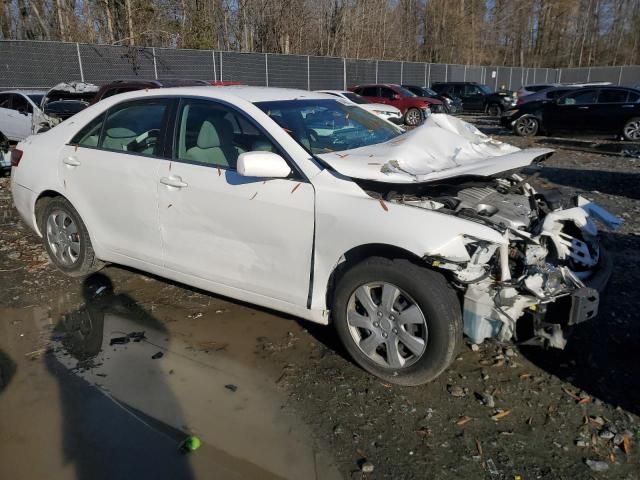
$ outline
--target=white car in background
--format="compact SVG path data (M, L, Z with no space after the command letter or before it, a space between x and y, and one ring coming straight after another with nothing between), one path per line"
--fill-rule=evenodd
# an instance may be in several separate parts
M42 100L47 92L44 90L12 90L0 92L0 134L3 134L9 141L16 142L22 140L30 135L34 133L33 126L39 124L43 118L43 114L40 108Z
M535 339L563 348L567 329L597 314L599 288L607 281L611 266L599 244L595 221L614 229L621 221L583 197L561 202L553 191L536 190L513 171L549 157L552 149L522 149L490 139L471 125L447 114L433 114L420 126L407 133L355 105L319 93L288 89L251 87L182 87L132 92L108 97L50 130L21 142L12 152L12 194L17 209L27 225L41 235L52 263L69 276L84 276L99 269L106 262L119 263L209 291L327 325L331 320L348 352L366 370L390 382L413 386L437 378L455 358L464 334L475 344L492 337L504 342L512 338L521 316L531 318ZM552 304L567 314L546 316Z
M374 103L371 102L354 92L341 90L319 90L316 92L326 94L341 98L349 102L356 104L360 107L380 117L397 125L403 125L403 117L401 111L397 108L390 105Z

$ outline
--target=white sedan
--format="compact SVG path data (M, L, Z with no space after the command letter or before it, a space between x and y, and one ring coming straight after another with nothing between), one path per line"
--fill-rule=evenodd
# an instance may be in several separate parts
M360 366L387 381L407 385L423 384L441 374L454 358L465 334L476 344L492 336L504 341L512 338L520 318L532 317L535 337L555 347L565 346L565 328L592 317L597 310L598 294L593 287L603 285L609 275L605 252L599 248L594 219L614 229L620 220L580 196L570 208L562 209L555 194L534 190L521 176L507 172L549 157L551 149L523 150L492 140L467 123L443 114L432 114L423 125L407 133L356 106L310 91L240 87L189 87L130 92L105 99L45 133L26 139L12 153L12 189L14 202L24 221L41 236L52 263L68 275L84 277L108 262L122 264L206 290L325 324L332 321L347 350ZM567 315L544 316L549 306L569 299Z
M327 94L336 97L338 97L350 103L355 104L364 109L386 120L398 125L402 125L404 121L402 113L399 109L391 105L373 103L363 97L362 96L350 91L340 90L319 90L316 92Z
M16 142L22 140L34 132L33 126L39 123L44 116L40 107L41 102L47 91L35 90L13 90L0 92L0 136L3 135L11 141Z

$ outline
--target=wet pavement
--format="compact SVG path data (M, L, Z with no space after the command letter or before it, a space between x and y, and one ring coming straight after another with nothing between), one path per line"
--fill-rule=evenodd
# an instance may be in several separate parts
M564 352L489 343L474 351L466 345L450 369L434 382L416 389L387 385L357 368L345 355L331 330L113 265L84 281L63 276L50 266L38 238L23 226L11 204L8 179L0 179L0 479L226 478L231 479L309 478L400 479L640 479L640 316L637 311L640 285L640 159L560 149L535 176L534 183L589 196L626 220L620 232L604 234L603 242L614 256L615 269L596 321L579 328ZM195 435L203 445L187 455L179 452L180 442ZM534 145L539 139L500 138L521 146ZM497 125L482 120L478 125L490 133L500 133ZM362 474L364 461L374 473Z

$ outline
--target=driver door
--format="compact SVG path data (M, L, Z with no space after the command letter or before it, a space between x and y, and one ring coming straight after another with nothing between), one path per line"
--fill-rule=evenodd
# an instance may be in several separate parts
M289 178L268 179L242 176L236 170L238 156L245 151L270 151L287 157L251 119L232 107L209 99L182 99L177 114L174 160L162 168L159 187L159 215L164 247L165 266L176 279L236 298L263 304L265 298L274 299L301 307L306 307L310 281L314 227L314 191L312 185L293 169Z

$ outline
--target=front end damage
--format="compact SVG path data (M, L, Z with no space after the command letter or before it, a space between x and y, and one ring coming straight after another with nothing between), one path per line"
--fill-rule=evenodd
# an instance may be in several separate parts
M501 233L503 242L493 243L467 236L453 240L459 244L457 249L451 245L445 250L456 254L425 256L429 264L448 273L454 283L464 294L463 309L464 333L475 344L488 338L523 340L517 336L516 323L526 314L531 314L533 335L528 341L540 341L552 347L561 348L565 346L568 332L573 325L592 318L597 314L600 289L606 284L611 268L605 251L599 245L597 221L609 229L616 229L622 221L596 204L580 196L570 199L563 198L558 191L537 191L519 175L515 174L508 177L491 180L472 179L454 184L430 184L429 194L388 193L387 200L457 216L470 221L487 225ZM567 310L562 315L551 314L561 307Z

